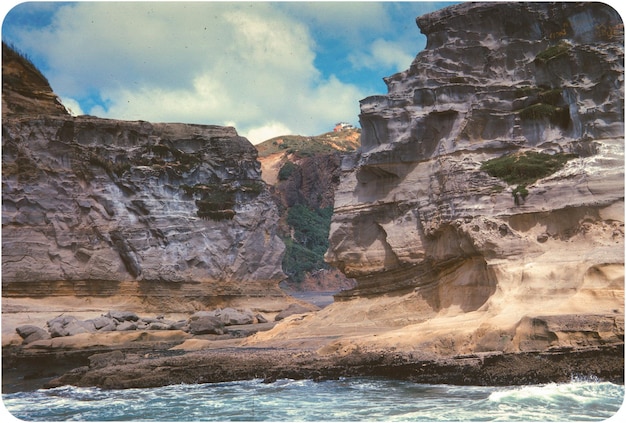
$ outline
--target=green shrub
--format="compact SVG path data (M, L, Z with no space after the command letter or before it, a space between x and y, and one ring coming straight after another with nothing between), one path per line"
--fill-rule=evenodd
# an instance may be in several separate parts
M560 42L560 43L549 47L545 50L541 52L536 55L536 60L540 62L544 63L566 53L570 50L570 46L564 42Z
M514 198L515 204L517 205L521 204L519 199L520 197L525 200L529 193L529 192L525 185L519 185L512 191L512 195Z
M242 193L247 194L251 194L251 196L247 196L247 198L251 197L255 197L259 195L264 190L266 186L264 182L257 180L251 179L247 179L249 180L244 180L240 181L239 188L235 189Z
M218 221L225 220L230 220L235 216L234 207L236 203L235 196L235 191L229 186L221 184L197 184L192 187L185 185L181 185L181 189L188 195L200 195L201 199L196 200L195 204L197 208L197 216L204 219L209 219Z
M293 173L295 171L298 169L298 165L297 165L290 161L285 162L278 172L278 180L283 181L288 179Z
M516 99L517 98L521 98L529 96L537 92L537 88L527 86L523 86L516 89L514 94Z
M181 184L180 188L187 196L199 196L200 198L195 201L197 208L197 215L202 218L214 220L218 220L232 219L236 213L234 209L238 201L243 202L248 201L252 198L256 197L265 189L265 185L262 181L252 179L248 180L243 180L238 184L233 184L228 182L216 183L205 183L192 186Z
M295 242L290 238L284 238L285 247L286 247L282 265L284 272L295 282L299 283L303 281L307 273L314 271L320 268L319 265L319 257L312 251Z
M528 194L526 186L531 184L558 171L564 166L567 161L576 157L576 155L563 153L555 154L550 154L534 152L529 151L524 153L508 155L493 159L486 162L481 165L481 170L487 172L490 176L499 178L511 185L518 185L513 192L514 199L520 197L526 198Z
M333 208L313 209L301 204L290 207L287 217L287 222L293 230L292 237L284 239L286 249L283 261L283 270L294 282L301 282L307 273L316 270L327 267L323 257L328 247L328 237Z
M539 102L554 106L557 106L563 102L562 93L562 88L555 88L557 89L552 89L545 91L540 92L538 96Z
M566 162L576 157L576 155L563 153L555 154L549 154L529 151L524 153L508 155L490 160L482 164L481 169L486 172L491 176L499 178L511 185L518 184L528 185L533 183L539 179L549 176L562 168Z
M565 107L557 107L550 104L538 103L530 106L520 111L520 117L524 120L540 120L546 118L553 124L562 127L567 127L570 120L569 109Z
M161 157L166 156L171 153L171 149L166 145L158 144L154 144L156 145L152 145L148 146L148 150Z
M560 95L563 90L559 88L553 89L549 86L542 84L538 86L524 86L516 88L515 93L514 91L515 98L521 98L531 96L539 93L539 98L544 93L554 91ZM543 102L548 102L547 100Z

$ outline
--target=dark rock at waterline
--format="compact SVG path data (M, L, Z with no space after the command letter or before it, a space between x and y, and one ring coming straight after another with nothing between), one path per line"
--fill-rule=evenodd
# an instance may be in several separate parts
M154 352L140 356L136 354L114 354L89 357L90 365L77 368L47 382L46 387L56 387L69 384L77 386L95 386L108 389L145 388L182 383L207 383L262 378L267 381L289 378L296 379L324 380L345 377L376 376L423 383L466 385L520 385L557 382L570 382L573 376L590 377L623 384L624 377L623 370L624 366L623 345L609 345L599 348L583 348L572 350L526 353L499 353L441 358L423 357L416 353L404 353L383 350L354 352L347 355L322 355L310 350L284 350L273 348L236 348L214 349L186 353L167 351Z
M90 363L89 367L94 369L107 367L107 366L122 362L125 358L124 352L119 351L115 351L95 354L88 357Z

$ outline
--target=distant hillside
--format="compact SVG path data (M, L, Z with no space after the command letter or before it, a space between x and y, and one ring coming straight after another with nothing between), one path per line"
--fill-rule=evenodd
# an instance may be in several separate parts
M265 157L277 153L294 153L301 157L324 153L352 151L359 147L360 143L360 129L347 129L341 131L325 133L317 136L286 135L273 138L257 145L257 149L260 157Z
M326 264L323 257L328 245L328 236L334 201L334 193L339 181L341 155L356 150L360 145L360 129L348 129L336 132L331 132L316 136L286 135L270 139L256 146L262 167L262 179L270 185L281 215L279 231L286 246L286 251L283 263L283 270L289 277L285 284L286 288L297 290L325 290L329 291L352 287L354 282Z
M360 129L349 129L341 131L325 133L317 136L286 135L273 138L256 145L259 155L259 160L262 166L262 176L265 182L272 185L276 184L278 176L278 172L287 161L295 162L306 157L310 157L322 154L330 154L354 151L360 146Z

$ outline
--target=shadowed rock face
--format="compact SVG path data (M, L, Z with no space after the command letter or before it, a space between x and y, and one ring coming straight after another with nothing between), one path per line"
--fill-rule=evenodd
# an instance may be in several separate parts
M389 93L361 100L362 150L343 161L341 182L336 195L327 261L358 281L358 286L337 296L339 300L411 293L429 305L420 312L423 318L445 310L475 311L481 308L495 310L509 302L541 310L547 297L564 312L575 310L575 295L594 290L599 309L611 312L623 309L623 146L623 24L617 12L601 3L465 3L418 18L416 22L428 39L426 49L418 54L408 70L386 78ZM515 187L480 170L486 160L527 151L574 154L562 169L527 186L528 194L524 200L512 196ZM594 313L593 299L583 299Z
M282 296L277 284L283 278L281 263L284 245L276 235L277 209L261 177L256 149L232 128L215 126L118 121L85 116L71 117L66 113L48 114L49 106L37 109L42 100L28 99L28 92L18 94L5 82L3 95L2 158L2 281L4 298L72 296L97 298L114 296L139 298L174 309L193 309L192 302L203 305L225 298L241 296ZM14 113L11 101L14 97L22 99L21 104L31 104L21 113ZM54 103L52 92L45 82L32 92L48 91ZM15 69L20 63L3 63L3 69Z

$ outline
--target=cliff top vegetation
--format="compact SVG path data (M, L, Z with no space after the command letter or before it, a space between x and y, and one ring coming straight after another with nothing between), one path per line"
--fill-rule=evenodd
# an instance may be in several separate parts
M289 154L294 154L299 157L307 157L319 154L326 154L338 151L343 152L352 151L360 146L360 129L347 129L341 131L324 133L320 135L314 136L288 135L272 138L256 145L258 151L261 158L269 156L273 154L285 152Z

